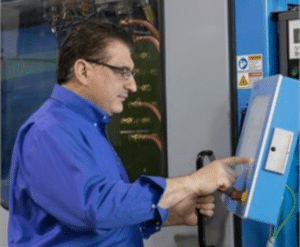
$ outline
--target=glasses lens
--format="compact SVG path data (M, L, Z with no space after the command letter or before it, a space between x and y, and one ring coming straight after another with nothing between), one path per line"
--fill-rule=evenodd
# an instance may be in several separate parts
M122 76L123 79L129 79L131 76L134 77L134 73L132 72L128 69L125 68L123 69L120 71L119 71L121 76Z
M107 67L114 71L114 73L120 77L125 80L129 79L131 76L134 77L136 73L135 71L132 71L127 68L120 68L116 66L108 65L110 64L103 63L97 60L91 59L86 59L86 61L87 61L98 64L98 65L102 65Z

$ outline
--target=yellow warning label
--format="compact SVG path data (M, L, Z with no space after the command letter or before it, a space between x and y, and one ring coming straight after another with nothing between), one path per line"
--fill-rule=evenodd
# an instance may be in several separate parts
M263 70L262 72L263 65L262 61L263 59L263 55L259 53L257 54L246 54L237 56L237 85L238 89L248 89L252 88L253 83L263 77Z
M240 86L244 87L249 85L249 84L245 76L243 75L239 83L239 87Z
M260 55L252 55L247 57L249 58L247 59L252 60L258 60L262 59L262 56Z

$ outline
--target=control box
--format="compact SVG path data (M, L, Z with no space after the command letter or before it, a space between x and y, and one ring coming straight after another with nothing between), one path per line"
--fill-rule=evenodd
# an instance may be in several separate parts
M299 82L294 79L280 75L276 75L258 81L253 85L248 108L239 140L236 155L242 157L253 157L253 162L249 165L236 165L235 170L239 176L232 188L241 192L241 196L240 200L234 200L228 196L224 201L225 205L230 211L244 219L251 219L270 224L276 224L280 210L289 173L298 140L299 128Z

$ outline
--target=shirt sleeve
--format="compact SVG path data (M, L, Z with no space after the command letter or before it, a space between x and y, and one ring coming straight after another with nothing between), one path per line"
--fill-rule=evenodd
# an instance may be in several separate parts
M27 181L32 199L44 210L66 225L73 229L95 229L98 233L106 232L110 229L132 225L139 225L144 237L147 237L158 229L162 223L167 218L168 210L161 209L157 205L165 188L165 179L157 177L144 176L132 183L127 183L122 181L118 181L100 172L94 159L91 148L87 143L83 143L82 139L67 129L63 129L60 127L51 127L51 130L33 126L27 134L23 143L22 158L24 161L23 174L26 174Z
M155 211L156 216L152 219L147 221L140 224L140 229L142 236L144 239L148 239L152 234L161 230L162 223L167 219L169 213L169 209L164 209L160 207L157 205L159 200L156 200L156 203L152 203L152 207ZM155 184L164 190L166 186L166 180L162 178L158 177L150 176L144 176L141 178L144 178ZM157 194L157 198L161 198L162 193L161 193L154 190L151 192Z

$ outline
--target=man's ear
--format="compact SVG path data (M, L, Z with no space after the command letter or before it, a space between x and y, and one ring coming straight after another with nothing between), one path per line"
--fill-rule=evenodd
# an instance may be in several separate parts
M91 70L92 68L90 64L84 60L83 59L79 59L75 61L73 68L74 75L77 79L78 81L84 85L87 85L89 76L91 75Z

